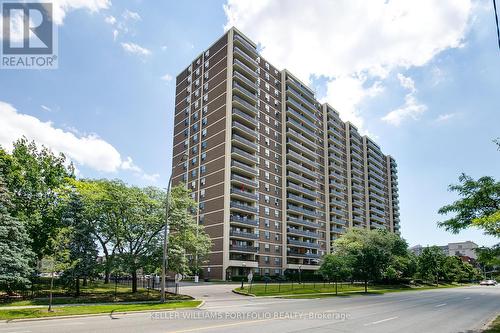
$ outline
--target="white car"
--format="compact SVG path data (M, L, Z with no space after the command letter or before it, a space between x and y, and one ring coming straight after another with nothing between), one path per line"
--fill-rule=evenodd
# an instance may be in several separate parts
M494 286L498 283L494 280L484 280L480 282L480 285L489 286Z

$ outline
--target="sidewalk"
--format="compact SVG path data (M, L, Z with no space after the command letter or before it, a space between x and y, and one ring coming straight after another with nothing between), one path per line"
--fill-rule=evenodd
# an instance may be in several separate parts
M58 307L65 307L80 306L103 305L120 305L139 304L156 303L156 301L137 301L133 302L107 302L101 303L80 303L58 304L53 304L52 306L53 308ZM5 310L29 309L34 308L44 308L48 307L48 303L47 305L35 305L13 306L0 306L0 311ZM171 302L175 301L166 301L166 303ZM178 302L176 299L175 302Z

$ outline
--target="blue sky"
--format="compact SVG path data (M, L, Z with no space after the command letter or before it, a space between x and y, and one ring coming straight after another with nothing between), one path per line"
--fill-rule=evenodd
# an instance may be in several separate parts
M305 11L299 1L264 1L230 0L228 5L225 1L146 1L70 0L63 6L56 3L59 38L59 68L55 70L0 70L0 144L7 146L11 139L23 134L43 142L57 151L64 151L76 161L80 176L118 178L134 184L165 187L170 169L175 83L175 76L197 55L223 34L225 26L234 25L259 43L265 57L280 68L285 67L316 89L319 98L337 108L344 120L350 120L375 139L386 153L396 157L399 170L402 235L412 244L443 244L451 241L472 240L483 245L491 245L498 241L473 230L452 235L436 227L437 208L457 198L446 189L463 172L475 177L486 175L500 178L500 153L490 140L500 136L500 53L497 46L493 12L489 2L445 1L438 9L426 1L398 6L382 1L364 6L352 1L316 1Z

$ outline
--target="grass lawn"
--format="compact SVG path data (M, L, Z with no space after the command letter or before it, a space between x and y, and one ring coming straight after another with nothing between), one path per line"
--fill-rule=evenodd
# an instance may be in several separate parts
M243 289L239 288L234 289L239 292L252 294L256 296L268 296L291 295L295 298L311 298L335 296L335 284L331 284L319 282L315 284L313 283L294 284L284 283L280 285L276 283L266 285L264 284L256 284L249 287L248 286ZM461 286L457 284L441 284L437 287L428 285L414 286L397 285L393 286L382 285L378 286L368 286L368 292L372 294L380 294L390 292L431 289L440 288L445 288ZM347 283L338 285L338 296L345 296L360 293L364 293L364 286L361 284L350 284ZM320 294L329 293L329 295L320 295ZM304 295L306 294L317 294L319 295Z
M161 310L181 308L192 308L198 306L202 301L189 300L191 301L173 301L166 303L121 304L101 305L62 306L53 308L54 312L48 312L46 308L17 309L13 310L0 310L0 320L7 320L29 318L36 318L60 316L104 313L137 311L146 310Z
M481 333L500 333L500 316L497 316L497 317L486 330L485 330Z
M64 296L55 296L53 299L53 304L66 304L89 303L123 302L150 301L156 301L160 299L160 292L156 290L139 289L136 293L131 293L131 287L121 285L117 285L116 296L115 298L115 285L112 283L108 284L100 283L94 283L82 288L80 297ZM48 297L43 297L30 300L24 300L5 302L0 302L0 308L8 306L48 305ZM167 300L191 300L191 297L183 295L167 294Z

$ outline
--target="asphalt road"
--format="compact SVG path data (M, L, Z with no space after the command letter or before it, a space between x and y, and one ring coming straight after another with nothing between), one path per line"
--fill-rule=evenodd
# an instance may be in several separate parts
M230 292L234 285L208 285L202 286L183 287L183 292L206 300L204 305L201 309L190 310L132 314L78 318L23 322L0 323L0 333L19 333L42 332L50 333L67 332L163 332L255 332L263 333L270 332L414 332L479 332L483 325L500 313L500 287L472 287L392 293L383 295L337 297L310 299L253 298L235 295Z

